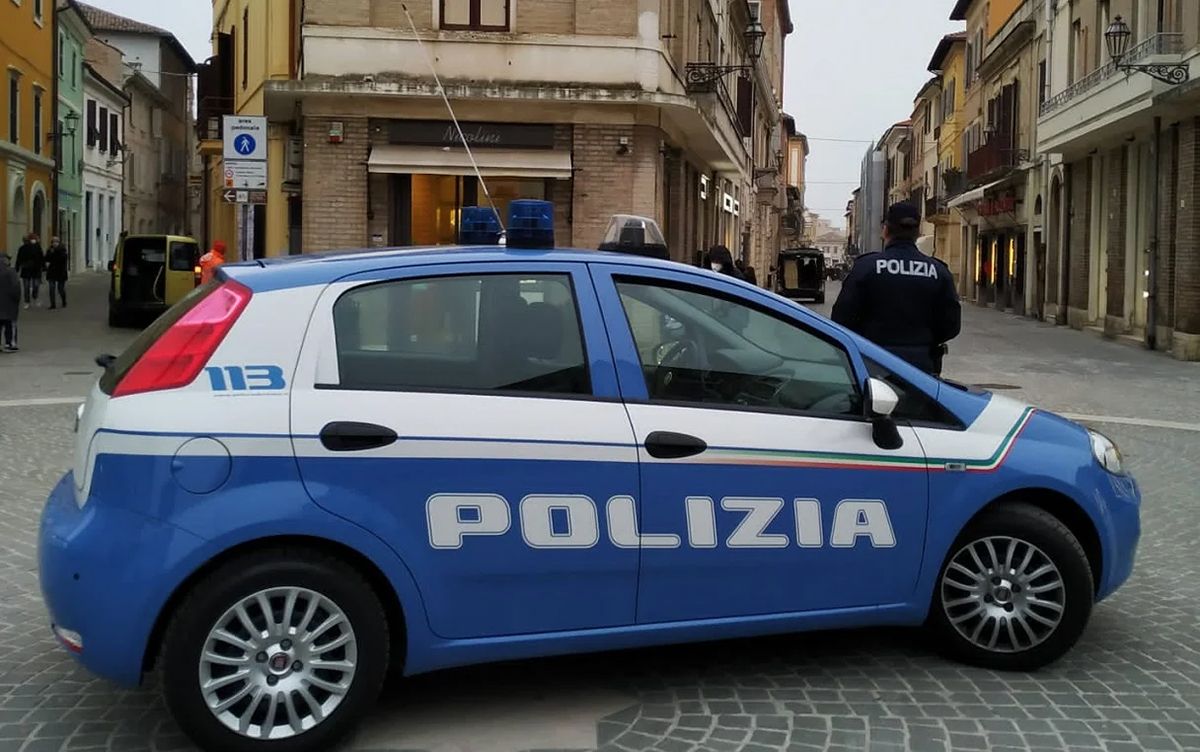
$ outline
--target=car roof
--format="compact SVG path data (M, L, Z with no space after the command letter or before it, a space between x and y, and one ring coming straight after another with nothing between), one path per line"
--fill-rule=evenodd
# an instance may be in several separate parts
M169 241L176 241L197 243L195 238L188 236L177 235L158 233L132 233L120 238L122 242L132 239L146 238L165 239Z
M379 269L450 263L529 262L617 263L622 265L664 269L695 268L681 263L628 254L566 248L544 249L525 249L500 246L434 246L422 247L337 251L266 258L253 261L227 263L221 267L222 274L236 279L256 292L330 283L347 276Z

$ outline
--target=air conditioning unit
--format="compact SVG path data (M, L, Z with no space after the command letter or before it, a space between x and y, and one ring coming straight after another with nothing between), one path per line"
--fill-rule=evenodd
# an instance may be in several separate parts
M301 137L290 137L287 141L287 146L284 179L284 183L298 183L302 182L303 157L303 143Z

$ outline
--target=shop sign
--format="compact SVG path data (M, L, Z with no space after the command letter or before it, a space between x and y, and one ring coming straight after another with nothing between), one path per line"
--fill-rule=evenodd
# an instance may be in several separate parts
M1006 213L1014 213L1016 210L1016 195L1011 193L1000 197L988 198L980 200L976 206L977 213L981 216L993 216Z
M460 122L462 139L453 121L392 120L388 124L388 143L396 144L444 147L461 145L463 137L471 148L517 148L554 149L554 126L547 124L527 124Z

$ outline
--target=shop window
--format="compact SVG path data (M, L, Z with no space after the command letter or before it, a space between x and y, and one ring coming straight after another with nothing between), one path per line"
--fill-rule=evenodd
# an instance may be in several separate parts
M459 217L462 206L487 205L487 197L474 177L447 176L419 174L411 176L411 193L407 210L402 205L400 211L408 211L410 234L408 238L400 237L399 242L417 246L450 245L457 243ZM512 201L518 199L546 200L546 183L545 179L493 178L486 179L488 191L499 215L506 219Z
M440 10L441 28L448 29L482 30L487 31L508 31L510 27L510 0L440 0Z

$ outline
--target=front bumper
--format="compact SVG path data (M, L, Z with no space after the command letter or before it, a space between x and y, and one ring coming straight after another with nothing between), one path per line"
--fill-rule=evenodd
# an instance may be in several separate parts
M1104 512L1104 570L1097 591L1097 601L1109 596L1128 580L1132 573L1141 533L1140 515L1141 509L1141 494L1137 482L1130 476L1115 476L1097 468L1098 477L1095 487L1098 505Z
M75 501L72 473L68 473L51 492L41 518L38 553L40 581L53 631L60 642L91 672L130 687L140 682L147 645L155 620L171 590L164 575L175 570L184 552L194 550L201 540L175 527L111 505L89 504L80 510ZM81 645L72 645L76 634Z

